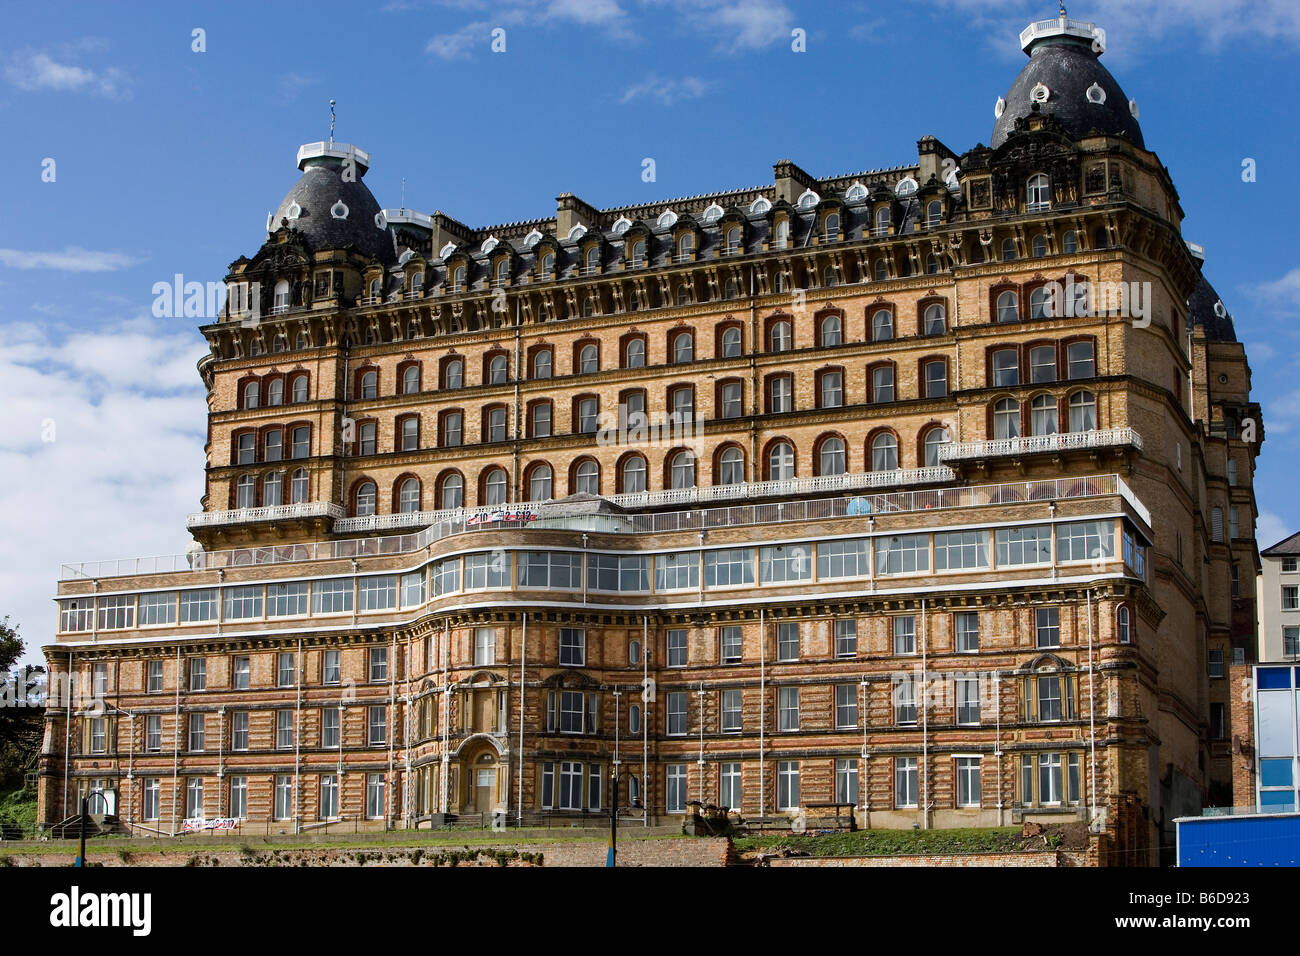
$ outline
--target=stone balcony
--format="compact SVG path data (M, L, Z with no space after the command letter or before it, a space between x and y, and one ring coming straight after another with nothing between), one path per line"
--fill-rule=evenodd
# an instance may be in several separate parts
M941 447L938 452L940 460L946 462L972 461L1004 457L1014 458L1028 455L1109 449L1130 448L1140 452L1144 446L1141 437L1133 428L1124 427L1076 432L1063 432L1047 435L1021 436L1012 438L952 443Z

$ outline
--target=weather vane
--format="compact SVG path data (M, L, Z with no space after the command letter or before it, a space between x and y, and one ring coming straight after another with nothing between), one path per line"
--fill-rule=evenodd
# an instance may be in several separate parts
M335 99L329 100L330 106L330 132L329 141L332 146L334 139L335 113Z

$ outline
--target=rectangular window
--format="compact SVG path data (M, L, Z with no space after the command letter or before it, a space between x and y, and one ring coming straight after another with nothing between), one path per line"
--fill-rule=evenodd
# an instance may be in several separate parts
M916 689L914 680L911 676L895 677L892 687L893 697L894 717L896 725L913 725L917 723Z
M1037 689L1037 714L1039 722L1059 722L1062 718L1061 677L1054 676L1041 676L1036 679Z
M321 709L321 746L325 748L338 748L340 744L340 731L341 715L339 707L326 707Z
M204 814L203 787L203 777L191 777L186 780L186 819L202 818Z
M554 762L544 762L542 766L541 793L541 804L543 809L552 809L554 805Z
M799 701L799 687L780 687L777 695L778 705L778 730L785 732L798 731L800 722Z
M518 555L518 583L520 587L580 590L582 586L580 554L563 552L527 551Z
M742 691L737 689L723 691L721 697L721 731L725 733L741 732L742 726Z
M276 749L292 749L294 745L294 712L290 710L278 710L276 714Z
M502 588L510 586L511 571L509 554L502 552L473 554L465 557L465 586L467 590L479 590L489 588Z
M143 783L143 816L146 821L155 821L159 819L160 792L160 783L159 778L146 778Z
M147 692L152 693L157 693L162 692L164 688L163 681L163 662L160 660L149 660L147 666Z
M1037 608L1035 612L1036 636L1036 648L1057 648L1061 646L1060 637L1060 609L1056 607Z
M938 398L945 397L947 393L947 384L946 363L942 360L926 362L924 366L925 396L929 398Z
M671 553L656 555L654 560L655 572L655 591L694 589L699 587L699 575L700 565L698 553Z
M319 796L318 819L325 820L337 817L339 810L339 783L337 774L322 774L319 779Z
M180 601L180 623L199 623L211 621L215 621L217 616L217 592L214 588L182 591Z
M911 655L917 653L916 640L916 619L914 615L903 615L893 617L893 635L894 655Z
M1222 678L1225 676L1224 671L1224 657L1223 650L1219 648L1211 648L1208 653L1208 676L1211 678Z
M686 809L687 791L687 768L685 764L671 764L666 767L666 781L665 810L669 813L684 813Z
M352 579L343 578L318 580L312 583L312 610L314 614L327 614L351 612L353 604L353 596L354 584Z
M232 673L232 685L235 690L246 690L250 688L250 680L251 668L250 659L247 655L233 658Z
M386 682L389 676L389 649L385 647L375 647L368 650L368 680L373 683Z
M92 693L95 698L101 699L107 695L108 667L106 663L95 663L92 667Z
M310 451L310 426L301 426L293 429L291 439L291 458L296 459L308 458Z
M724 383L721 388L721 402L720 417L724 419L739 418L742 413L742 387L740 383Z
M996 529L995 534L995 556L999 567L1017 566L1035 564L1046 564L1051 562L1051 529L1047 526L1032 526L1029 527Z
M1283 610L1295 610L1300 609L1300 586L1282 586L1282 600L1281 605Z
M667 694L666 712L667 716L667 726L666 731L669 736L682 736L688 732L688 695L684 692L672 692Z
M166 625L174 624L176 619L177 591L168 591L144 594L139 597L139 626Z
M687 667L688 644L687 631L683 629L669 629L666 634L667 667Z
M368 707L368 718L367 722L368 732L368 746L384 746L387 742L387 705L378 705Z
M1300 559L1292 557L1293 558L1283 558L1281 571L1288 573L1296 572L1300 567Z
M739 810L742 806L742 771L740 762L725 762L720 765L720 782L719 805L729 810Z
M358 580L358 612L396 609L397 605L397 575L380 575L378 576L363 577Z
M979 650L979 619L978 612L956 612L954 616L955 650L960 653L973 653Z
M272 584L267 586L267 613L269 617L306 615L308 606L308 584L304 582L287 584Z
M957 790L956 803L958 807L979 807L981 803L980 772L981 759L977 757L957 757L955 770L957 779Z
M277 654L277 687L290 687L295 686L296 680L295 654L291 652L282 652Z
M585 630L578 628L561 628L559 634L559 661L562 666L585 666Z
M273 819L278 820L287 820L291 817L293 810L293 800L292 779L290 775L281 774L276 776L275 783Z
M589 763L588 768L588 789L587 810L599 810L601 805L602 767L596 763Z
M385 776L381 773L367 774L367 792L366 813L368 819L382 819L386 816L385 785Z
M479 627L475 629L474 662L475 666L490 666L495 664L496 652L496 629L489 627Z
M162 737L162 720L161 715L146 715L145 722L145 731L144 748L146 752L160 752Z
M341 680L341 671L340 650L325 650L322 655L322 684L339 684Z
M894 368L890 366L883 366L872 369L872 403L885 403L894 401L895 391Z
M91 718L90 723L90 752L96 754L105 753L107 740L106 733L106 718Z
M1300 626L1283 626L1283 654L1287 657L1293 657L1300 656Z
M188 750L192 752L202 752L205 747L205 715L198 713L190 713L188 717Z
M988 554L988 534L983 531L959 531L935 534L935 570L980 569L989 567Z
M135 595L120 596L102 596L98 599L99 603L98 625L99 629L116 629L129 628L134 626L136 603Z
M90 631L94 622L93 599L88 597L81 600L65 601L61 602L60 632Z
M649 558L644 556L625 556L605 554L589 554L587 565L587 586L589 590L616 592L644 593L649 592Z
M582 434L593 433L597 431L598 417L598 400L594 398L585 398L578 401L578 432Z
M777 770L777 811L788 811L798 809L800 802L800 766L798 761L778 761Z
M206 658L188 658L186 662L187 673L188 677L187 682L189 691L202 691L206 689Z
M1068 378L1072 379L1089 378L1094 377L1094 358L1092 342L1076 342L1067 345Z
M858 726L858 684L840 684L835 686L835 716L837 728L849 728Z
M960 677L955 679L956 703L956 722L960 725L978 725L980 721L979 679L975 677Z
M800 653L800 637L799 626L797 622L782 622L777 624L777 661L794 661L799 659Z
M263 588L259 585L241 586L223 589L224 606L223 615L226 620L232 620L261 618L263 614Z
M857 631L855 619L839 619L834 622L835 648L835 657L840 658L851 658L857 655Z
M580 734L584 732L584 719L586 711L584 694L576 691L562 691L559 695L559 729L561 733Z
M1057 561L1080 561L1114 557L1114 524L1108 521L1085 521L1060 524L1057 529Z
M760 582L764 584L803 581L812 580L812 561L813 555L811 547L803 545L760 547Z
M1060 754L1038 754L1039 787L1038 794L1040 803L1047 805L1060 805L1063 801L1062 780L1062 763Z
M743 650L743 632L741 627L736 625L720 627L720 647L721 659L723 663L734 663L742 660Z
M231 712L231 750L244 751L249 749L249 712L240 710Z
M432 583L432 592L434 596L441 596L459 591L461 587L460 581L461 573L460 558L449 558L437 563L431 567L430 572ZM404 597L404 602L408 598Z
M229 816L236 819L241 819L247 816L247 778L243 776L234 776L230 778Z
M752 549L743 548L704 552L705 583L708 588L748 585L754 584L754 553Z
M463 444L463 415L459 412L446 412L442 418L442 429L441 444L445 447L457 447Z
M857 759L836 759L835 764L835 802L842 804L849 804L856 805L858 800L859 780L859 768Z
M869 573L868 538L844 540L819 542L817 546L818 570L818 579L826 579L852 577L866 577Z
M422 606L426 601L426 575L422 570L401 575L400 584L400 599L402 608L416 608ZM435 565L431 570L436 574L440 565Z
M918 804L918 757L896 757L894 761L894 772L895 808L915 808Z
M875 539L875 565L876 573L882 575L901 573L911 573L929 570L929 535L915 535L883 536Z

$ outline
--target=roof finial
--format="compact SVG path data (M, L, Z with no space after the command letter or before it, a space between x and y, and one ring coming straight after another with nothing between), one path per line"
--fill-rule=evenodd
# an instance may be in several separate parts
M332 146L334 139L335 113L335 99L329 100L330 106L330 132L329 141Z
M405 208L405 187L406 181L404 176L401 181L402 185L401 192L401 201L402 205L401 207L404 212Z
M1063 0L1060 0L1060 18L1066 18L1067 16L1066 9Z

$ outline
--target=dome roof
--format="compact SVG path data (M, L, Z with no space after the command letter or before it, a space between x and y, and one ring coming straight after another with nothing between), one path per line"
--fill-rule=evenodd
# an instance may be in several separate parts
M350 248L389 264L396 257L387 225L377 226L376 217L381 211L378 203L362 180L368 167L368 154L345 144L319 143L305 146L299 151L299 165L304 173L285 196L272 216L268 229L276 229L286 219L290 228L306 238L314 250ZM345 166L351 157L353 175L344 178Z
M1125 137L1137 146L1145 148L1142 133L1129 99L1098 58L1104 46L1104 33L1091 24L1063 18L1034 23L1021 34L1023 46L1030 60L1017 77L1000 106L990 144L995 149L1003 144L1014 129L1017 121L1036 111L1053 116L1069 135L1077 139L1096 133Z
M1188 302L1188 323L1193 327L1203 327L1208 341L1230 342L1237 342L1233 320L1213 286L1202 275Z

